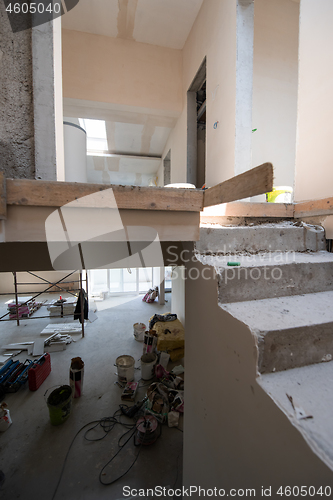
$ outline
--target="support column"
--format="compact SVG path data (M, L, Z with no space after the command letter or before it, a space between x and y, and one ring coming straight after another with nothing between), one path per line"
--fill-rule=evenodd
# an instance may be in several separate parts
M56 148L55 125L55 95L54 72L54 45L53 22L49 22L32 28L32 51L33 85L34 123L35 151L35 179L52 180L57 180L56 169Z
M253 82L253 51L254 29L254 0L237 0L237 43L236 66L236 119L235 142L235 176L250 169L252 164L251 157L252 127L252 104Z

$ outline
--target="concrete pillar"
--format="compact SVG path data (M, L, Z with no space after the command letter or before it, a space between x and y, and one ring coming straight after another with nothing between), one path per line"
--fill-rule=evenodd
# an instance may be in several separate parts
M7 178L35 178L34 153L34 124L32 90L31 39L31 29L13 33L5 8L5 3L1 1L0 6L0 169Z
M251 165L252 119L253 68L253 51L254 29L254 0L237 0L237 43L236 66L236 119L235 142L235 176L250 169Z
M62 17L58 17L53 22L54 68L54 82L55 104L55 131L56 153L56 175L58 181L65 181L64 149L63 118L63 103L62 80L62 44L61 27Z
M54 47L53 30L53 22L49 22L33 28L32 29L32 52L33 86L34 120L35 150L35 175L37 179L50 180L56 180L56 147L55 124L55 96L54 73L54 62L53 51Z

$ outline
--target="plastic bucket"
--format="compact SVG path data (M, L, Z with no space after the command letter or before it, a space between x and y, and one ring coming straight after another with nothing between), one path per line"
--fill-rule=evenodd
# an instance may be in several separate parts
M146 328L146 325L142 323L136 323L133 325L134 333L134 337L137 341L142 342L143 342L143 339Z
M69 418L71 412L72 404L72 388L68 385L64 385L52 391L50 395L47 398L47 405L49 410L50 420L51 424L56 426L61 424Z
M133 381L134 379L134 369L135 361L133 357L128 355L121 355L123 356L119 356L116 360L118 379L121 382L126 382Z
M154 367L156 363L157 359L157 358L156 354L152 353L147 353L141 356L141 378L144 380L150 380L154 375Z

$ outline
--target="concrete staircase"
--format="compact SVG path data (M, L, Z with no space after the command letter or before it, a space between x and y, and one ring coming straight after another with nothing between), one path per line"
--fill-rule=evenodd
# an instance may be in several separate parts
M331 360L333 353L333 254L327 252L324 231L321 227L310 226L302 223L284 222L282 223L232 227L202 226L200 240L196 245L199 260L203 263L214 266L218 285L219 306L236 318L248 325L256 339L258 350L258 370L261 374L275 372ZM228 262L239 262L241 266L228 266Z

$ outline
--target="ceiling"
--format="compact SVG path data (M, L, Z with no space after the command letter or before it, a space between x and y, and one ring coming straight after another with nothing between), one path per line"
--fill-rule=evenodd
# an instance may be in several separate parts
M88 141L87 173L89 182L141 185L147 185L155 179L168 138L176 120L175 116L162 110L149 111L104 103L64 98L64 112L65 120L79 125L79 118L97 120L101 120L99 130L104 129L103 134L90 137L87 129ZM182 49L204 0L79 0L78 5L62 17L62 27L66 29L119 38L175 49Z
M62 16L62 28L101 35L129 39L139 42L177 49L182 49L204 0L80 0L77 6Z

